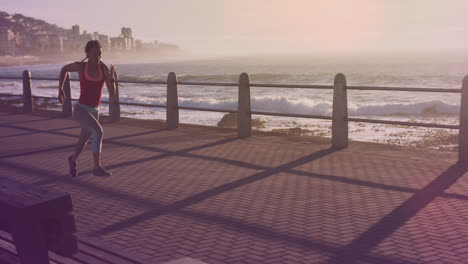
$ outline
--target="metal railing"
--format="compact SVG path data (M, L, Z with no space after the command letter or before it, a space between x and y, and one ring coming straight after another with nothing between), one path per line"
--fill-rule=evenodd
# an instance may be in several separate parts
M304 85L251 83L248 74L242 72L238 83L194 82L177 81L177 75L173 72L168 75L167 81L139 81L119 80L117 72L115 78L117 90L114 96L108 101L101 101L109 104L109 119L113 122L118 122L120 118L120 105L162 108L166 108L166 129L176 129L179 125L179 110L209 111L214 112L237 113L237 124L238 136L242 138L252 136L252 115L260 115L305 118L328 120L332 120L332 146L338 148L348 147L348 122L359 122L408 126L451 129L459 129L459 161L468 162L468 76L464 77L461 89L446 88L418 88L396 87L347 86L344 74L336 74L333 85ZM441 93L456 93L461 94L460 113L459 125L451 125L431 123L410 122L387 120L356 118L348 117L347 96L347 90L386 91L420 92ZM333 112L331 116L283 113L259 111L251 111L251 87L275 88L314 89L324 89L333 91ZM178 85L233 87L238 87L238 110L179 106L178 101ZM167 85L167 96L166 105L119 102L119 83L144 84ZM32 98L57 99L52 97L32 96L31 87L31 80L52 81L59 81L55 78L31 78L30 71L23 71L23 77L12 77L0 76L1 79L23 80L23 109L25 113L33 112ZM64 90L67 98L62 108L65 116L70 116L72 112L70 81L80 81L75 79L71 79L67 72L64 86ZM0 94L0 96L9 96L10 94Z

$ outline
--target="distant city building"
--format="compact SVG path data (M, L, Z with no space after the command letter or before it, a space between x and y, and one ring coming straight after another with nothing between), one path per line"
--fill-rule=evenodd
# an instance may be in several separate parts
M85 30L82 30L78 24L74 25L69 29L64 29L57 26L49 24L43 21L17 14L12 16L5 12L0 11L0 55L17 55L34 54L47 55L65 53L74 54L78 53L83 54L86 43L91 40L99 40L105 52L115 52L119 53L138 52L143 52L146 54L157 54L168 51L170 52L180 50L176 45L160 43L158 41L146 42L134 39L132 29L128 27L122 27L120 35L113 37L97 32L89 33Z
M75 24L72 28L70 35L65 39L63 39L63 46L65 51L75 53L84 53L84 49L86 44L89 40L92 40L97 38L96 33L97 35L97 32L93 33L94 34L88 33L85 29L81 35L81 31L79 26Z
M84 33L80 35L80 40L84 41L86 42L94 39L94 34L88 33L87 32L85 29L83 32Z
M97 34L96 39L100 41L103 47L102 49L105 51L110 51L111 42L109 36L102 34Z
M127 38L133 38L132 36L132 32L131 28L128 28L124 27L121 29L121 33L122 37Z
M75 39L78 39L80 35L80 29L79 25L76 25L72 26L72 28L71 37Z
M8 27L4 26L0 26L0 52L1 54L14 55L16 54L16 39L15 35Z
M26 36L20 31L19 31L15 34L16 40L15 39L16 43L17 48L18 47L23 47L23 49L26 45Z
M180 50L178 46L173 44L161 43L160 42L158 48L161 52L165 53L164 52L170 53L177 52Z
M118 37L112 37L110 38L111 44L111 50L115 51L118 50L122 50L124 46L124 42L122 38Z
M136 46L135 44L135 40L133 39L132 32L131 28L122 27L121 31L121 35L110 39L111 43L111 46L112 50L135 50Z
M33 51L35 47L33 39L30 34L26 34L21 31L16 31L18 32L15 32L16 55L20 54L24 54Z
M135 42L136 50L139 51L149 51L154 52L158 50L159 48L159 43L158 41L148 42L144 42L140 40L136 40Z
M38 38L39 42L39 46L40 50L42 53L49 49L49 43L48 36L46 35L40 35Z
M65 39L57 34L52 34L48 36L49 44L49 50L52 51L57 51L64 52L64 43L63 40Z
M136 40L135 42L135 46L137 51L142 50L143 44L144 43L140 40Z

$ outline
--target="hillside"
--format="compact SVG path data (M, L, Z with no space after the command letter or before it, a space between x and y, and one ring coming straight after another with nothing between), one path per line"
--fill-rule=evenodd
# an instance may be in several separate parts
M0 11L0 26L6 27L14 32L20 32L26 35L54 34L62 35L66 35L70 30L65 29L57 26L57 25L48 23L43 20L37 19L30 17L25 16L21 14L15 14L11 15L6 12Z

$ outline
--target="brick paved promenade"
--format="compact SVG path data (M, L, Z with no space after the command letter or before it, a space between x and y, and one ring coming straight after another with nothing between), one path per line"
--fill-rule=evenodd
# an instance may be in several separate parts
M414 150L367 143L351 143L349 148L340 150L329 149L329 140L257 134L247 139L237 139L235 131L188 127L183 127L173 131L120 124L104 124L103 162L114 174L108 178L96 178L91 175L92 163L89 145L79 160L80 177L72 179L67 175L66 157L70 154L79 133L78 125L72 120L0 112L0 176L69 192L72 196L78 233L159 262L191 257L211 264L222 263L468 263L468 181L467 168L456 164L457 154L453 152Z

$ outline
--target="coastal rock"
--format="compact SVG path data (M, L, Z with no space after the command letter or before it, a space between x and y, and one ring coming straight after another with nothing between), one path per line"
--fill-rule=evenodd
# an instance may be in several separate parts
M217 127L222 128L237 128L237 113L229 113L225 115L224 115L221 120L217 123ZM265 126L265 121L259 118L252 118L252 127L255 128L264 128Z

